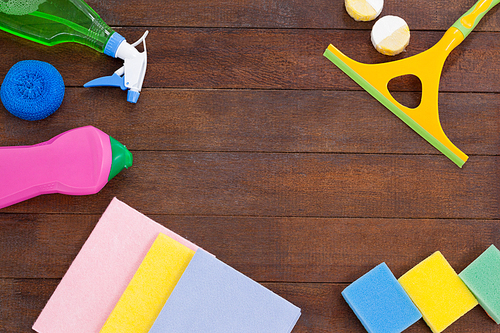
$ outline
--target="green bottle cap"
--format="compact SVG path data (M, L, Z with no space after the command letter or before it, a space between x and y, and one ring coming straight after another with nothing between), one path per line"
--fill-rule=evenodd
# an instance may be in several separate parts
M132 166L133 161L133 157L130 151L122 144L114 138L110 136L110 141L112 152L112 161L110 173L108 178L108 182L110 180L123 170L123 168L127 168Z

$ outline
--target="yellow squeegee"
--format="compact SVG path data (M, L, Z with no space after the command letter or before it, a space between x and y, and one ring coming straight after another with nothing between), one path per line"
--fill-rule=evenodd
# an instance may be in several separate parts
M458 149L446 136L441 126L438 111L438 103L439 81L444 63L450 52L464 40L488 11L500 2L500 0L480 0L450 27L440 41L428 50L414 56L392 62L377 64L366 64L355 61L346 56L331 44L323 54L363 88L425 139L460 167L466 162L468 156ZM420 79L422 86L422 95L421 102L418 107L414 108L405 107L394 99L388 89L388 84L391 79L405 75L415 75Z

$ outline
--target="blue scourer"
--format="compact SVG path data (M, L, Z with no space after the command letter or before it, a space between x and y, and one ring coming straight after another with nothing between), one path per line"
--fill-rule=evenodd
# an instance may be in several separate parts
M385 263L382 263L374 268L343 290L342 294L346 301L359 319L367 331L371 333L400 333L423 317Z
M17 63L11 68L5 77L0 89L0 97L5 108L14 115L22 119L31 121L44 119L56 111L61 105L64 95L65 87L62 77L55 67L45 62L34 60L25 60Z

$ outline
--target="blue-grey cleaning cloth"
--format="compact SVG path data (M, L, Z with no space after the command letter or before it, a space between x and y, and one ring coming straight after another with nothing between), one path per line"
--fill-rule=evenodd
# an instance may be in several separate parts
M55 67L48 63L42 61L32 60L25 60L17 63L10 69L5 77L0 89L0 98L5 108L14 115L22 119L31 121L44 119L54 113L60 106L63 100L65 89L64 83L62 77Z
M286 300L199 248L195 254L156 320L149 333L287 333L291 332L300 315L300 309Z

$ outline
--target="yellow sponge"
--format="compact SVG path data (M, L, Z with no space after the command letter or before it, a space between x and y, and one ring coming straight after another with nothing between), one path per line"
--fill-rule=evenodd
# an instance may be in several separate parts
M425 321L434 333L441 332L479 303L441 253L438 251L433 254L406 273L398 280L422 314Z
M147 333L150 329L174 288L194 255L194 251L163 234L159 234L124 292L99 333Z

